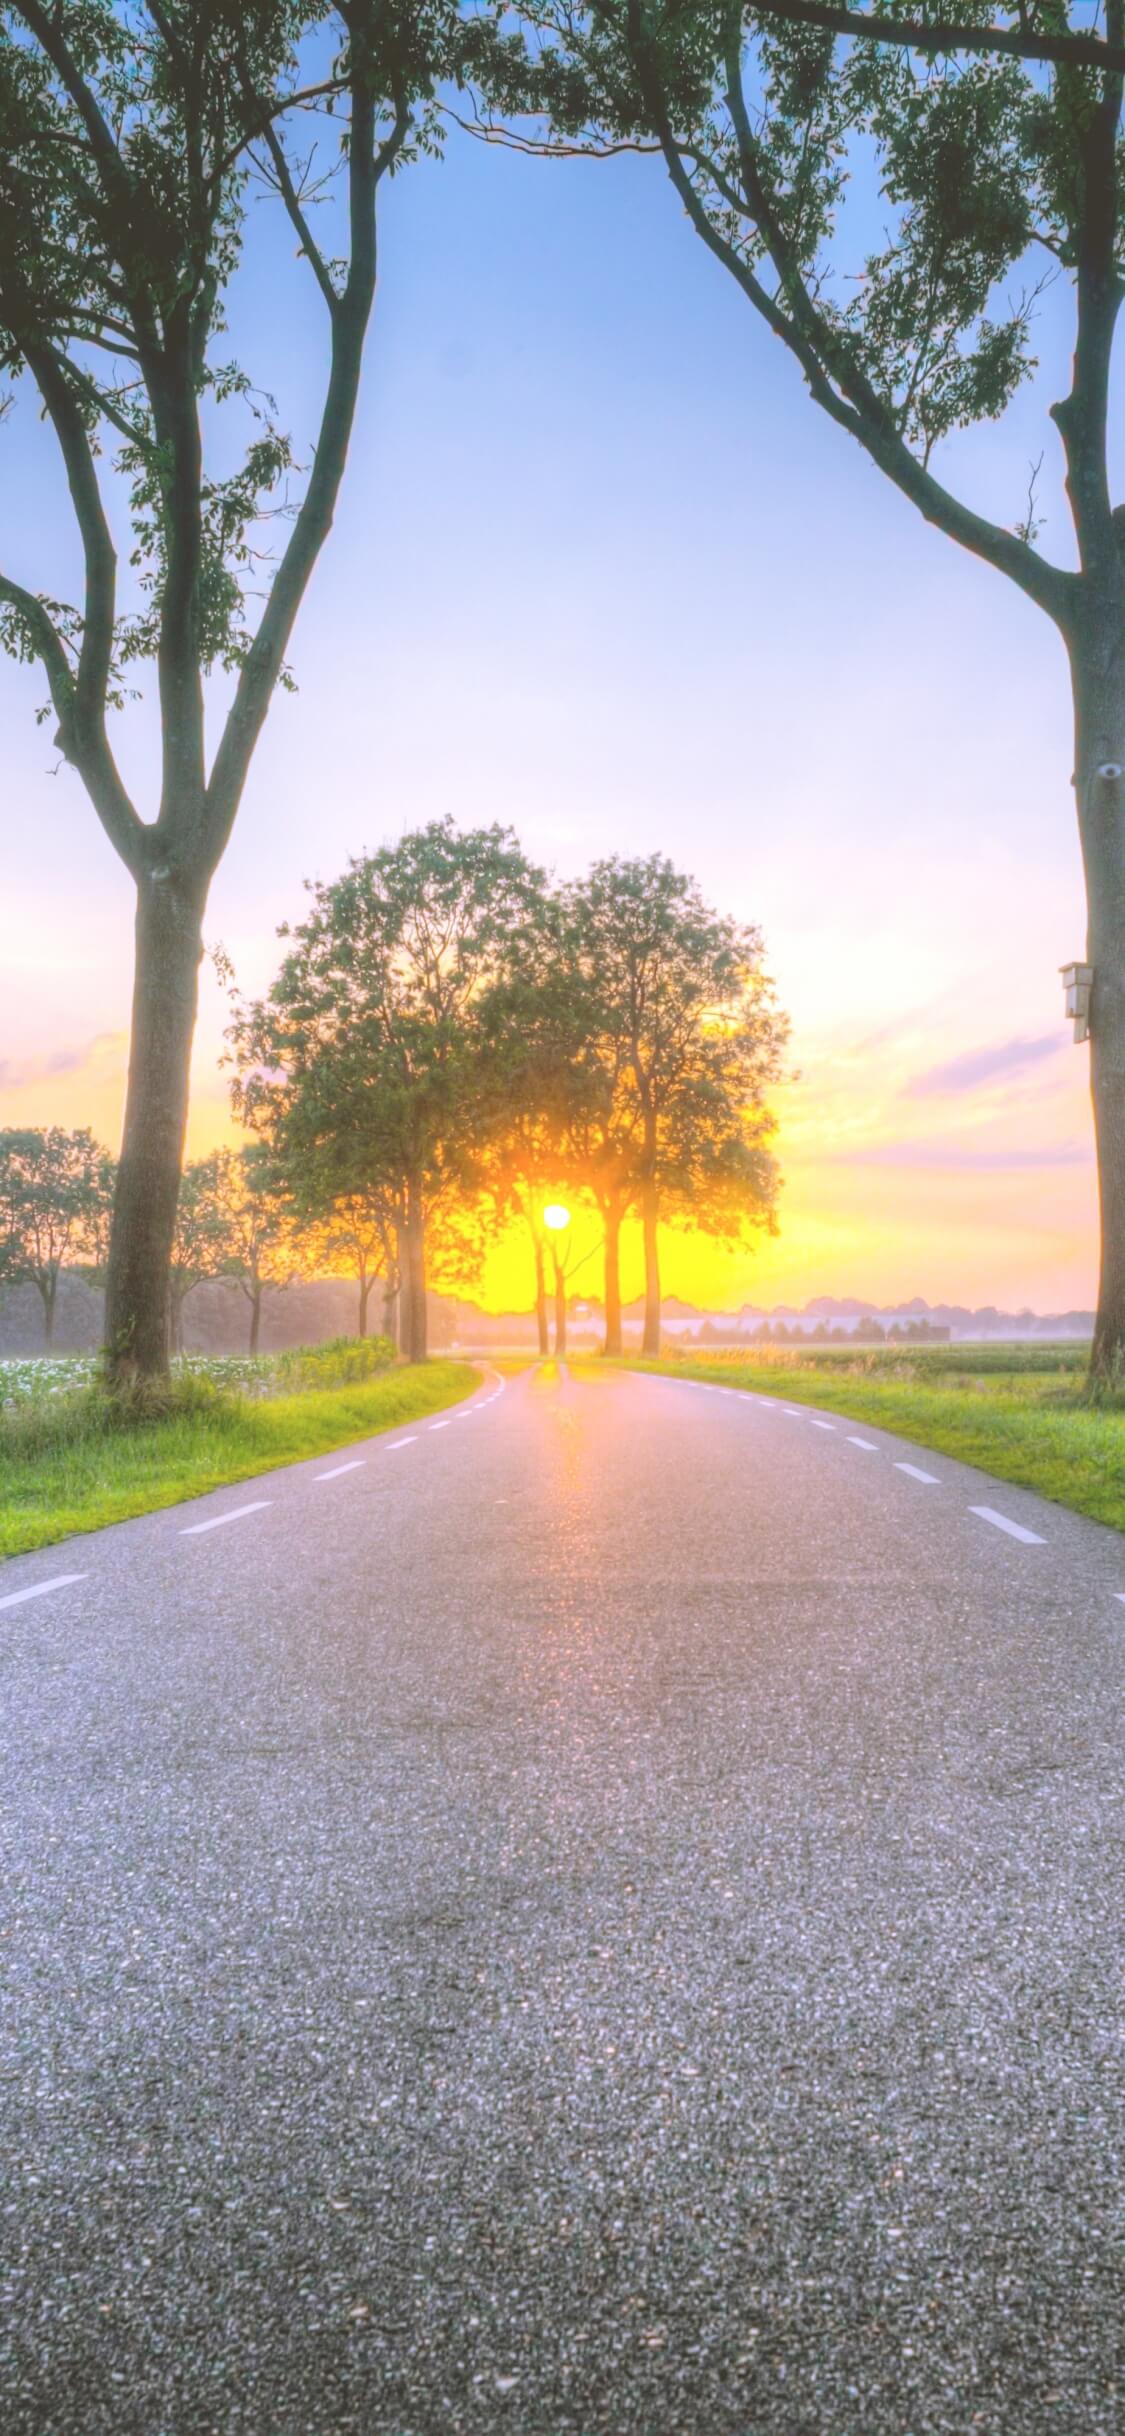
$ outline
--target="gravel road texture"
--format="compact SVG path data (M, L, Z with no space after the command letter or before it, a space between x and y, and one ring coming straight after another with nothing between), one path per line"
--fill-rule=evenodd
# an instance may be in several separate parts
M0 1678L7 1785L1 2065L0 2427L10 2436L797 2436L1109 2436L1123 2424L1122 2003L1125 1543L1118 1535L878 1431L717 1388L550 1368L484 1385L457 1413L8 1564L0 1572Z

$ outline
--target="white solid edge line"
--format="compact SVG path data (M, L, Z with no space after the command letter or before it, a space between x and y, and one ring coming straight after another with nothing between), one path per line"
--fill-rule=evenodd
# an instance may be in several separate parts
M417 1432L388 1445L386 1451L397 1451L417 1442Z
M1009 1519L990 1507L984 1506L973 1506L969 1510L995 1527L1021 1542L1028 1544L1042 1545L1047 1544L1042 1536L1031 1531Z
M87 1578L86 1572L79 1572L53 1577L17 1592L7 1594L0 1598L0 1609L8 1609L36 1599L51 1592Z
M917 1481L927 1485L940 1485L937 1476L931 1475L920 1468L908 1462L896 1460L893 1466Z
M229 1511L192 1526L183 1527L180 1532L181 1536L199 1535L233 1522L270 1506L274 1501L270 1499L257 1501Z
M850 1435L848 1439L849 1443L865 1451L879 1451L876 1442L868 1441L858 1436Z
M360 1468L364 1468L364 1459L355 1459L314 1477L318 1481L329 1481Z

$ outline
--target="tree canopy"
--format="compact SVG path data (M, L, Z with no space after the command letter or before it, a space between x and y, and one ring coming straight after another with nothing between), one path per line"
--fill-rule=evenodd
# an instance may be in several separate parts
M310 1204L319 1193L324 1210L356 1194L377 1200L397 1234L405 1299L403 1343L415 1359L426 1352L425 1239L427 1223L445 1195L470 1193L483 1179L478 1158L490 1119L483 1012L489 991L498 984L514 941L534 918L543 878L523 856L511 833L497 826L461 834L446 820L433 822L373 856L354 861L339 881L313 888L310 916L282 936L292 941L267 998L241 1011L234 1027L238 1110L269 1142L275 1167Z
M733 1240L772 1222L777 1183L767 1091L779 1077L786 1034L755 928L713 913L695 884L662 859L599 862L583 882L553 888L502 828L458 833L447 819L415 832L313 891L313 912L292 930L278 977L263 999L240 1009L233 1027L236 1111L263 1139L272 1178L303 1216L331 1227L359 1198L382 1224L407 1293L403 1342L416 1358L424 1348L427 1247L444 1242L449 1273L462 1277L483 1232L517 1211L529 1225L535 1250L537 1303L546 1328L541 1202L555 1187L590 1195L604 1218L608 1351L621 1351L619 1241L622 1222L635 1206L644 1216L648 1331L659 1339L659 1222L684 1220Z
M0 1284L34 1285L43 1306L45 1343L53 1342L59 1279L65 1266L98 1270L103 1252L106 1216L112 1200L113 1163L88 1129L70 1131L56 1127L45 1129L0 1129Z

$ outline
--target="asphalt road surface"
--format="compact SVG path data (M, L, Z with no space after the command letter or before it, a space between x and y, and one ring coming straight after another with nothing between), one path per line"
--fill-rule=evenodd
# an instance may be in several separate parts
M0 1574L0 1683L7 1787L0 2150L0 2423L5 2435L438 2436L510 2430L513 2436L1102 2436L1125 2425L1121 1994L1125 1540L876 1429L739 1394L639 1376L537 1373L484 1386L459 1412L7 1565Z

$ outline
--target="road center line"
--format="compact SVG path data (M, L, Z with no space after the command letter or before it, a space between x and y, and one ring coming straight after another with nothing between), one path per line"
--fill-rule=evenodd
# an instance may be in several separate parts
M894 1467L921 1483L928 1485L939 1485L937 1477L908 1462L896 1460Z
M10 1609L36 1599L56 1590L87 1578L85 1572L66 1574L50 1578L25 1589L0 1597L0 1609Z
M858 1436L849 1435L848 1442L864 1451L879 1451L876 1442L868 1441Z
M316 1481L328 1481L359 1468L364 1468L364 1459L355 1459L315 1477Z
M189 1536L202 1534L236 1521L272 1505L274 1501L271 1499L255 1501L240 1508L234 1509L195 1525L182 1528L179 1536Z
M1043 1537L1005 1517L995 1510L986 1506L972 1506L970 1511L993 1526L1024 1544L1046 1545Z

